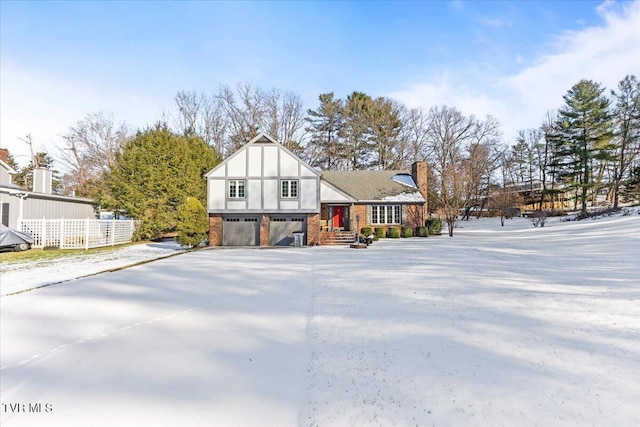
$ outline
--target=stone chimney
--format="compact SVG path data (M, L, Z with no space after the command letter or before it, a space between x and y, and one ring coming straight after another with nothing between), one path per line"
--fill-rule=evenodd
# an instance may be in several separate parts
M40 167L33 170L33 187L32 191L38 193L48 194L52 194L52 172L49 168Z
M419 190L425 199L424 208L425 215L429 214L428 213L428 174L427 165L426 161L419 161L412 164L411 169L411 175Z

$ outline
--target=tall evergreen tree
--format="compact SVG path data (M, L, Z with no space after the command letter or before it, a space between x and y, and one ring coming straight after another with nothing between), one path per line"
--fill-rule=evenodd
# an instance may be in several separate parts
M340 143L340 131L344 125L343 108L343 101L334 97L334 92L322 94L319 97L320 105L316 110L309 109L307 112L308 116L305 119L309 125L305 130L310 133L310 138L307 155L310 159L310 164L326 170L336 170L342 158Z
M344 108L345 125L342 130L343 143L345 151L347 164L347 168L351 170L366 169L371 162L374 155L374 146L371 142L371 115L373 107L373 101L370 96L362 92L355 91L348 96Z
M203 175L220 161L218 154L199 137L193 136L180 136L170 131L165 124L159 124L154 128L138 132L135 137L126 142L116 158L116 166L108 176L107 183L110 190L109 198L102 203L122 212L126 215L141 221L137 234L138 239L151 239L161 237L164 233L176 231L178 209L185 201L188 196L196 197L202 204L206 204L206 182Z
M400 136L403 125L401 118L401 106L397 103L389 98L379 97L373 101L369 110L369 117L371 137L371 142L376 151L377 155L370 166L381 170L392 169L401 166L402 159L398 158L396 150L400 142Z
M589 191L594 188L593 171L596 162L604 161L610 158L611 150L612 122L609 110L610 100L603 95L604 89L601 85L590 80L581 80L568 91L564 98L565 104L559 111L559 127L564 137L561 141L564 160L562 166L566 176L571 178L570 184L577 189L577 197L581 204L581 210L586 213Z

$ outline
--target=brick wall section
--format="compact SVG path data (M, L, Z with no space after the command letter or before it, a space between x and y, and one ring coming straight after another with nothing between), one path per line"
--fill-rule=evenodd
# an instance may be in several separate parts
M222 234L223 224L222 217L218 214L209 214L209 246L222 246Z
M408 205L405 207L406 221L406 225L415 228L419 226L424 226L424 222L426 213L426 210L424 210L423 205Z
M307 234L306 232L307 244L308 246L312 246L320 243L320 214L308 214L307 217Z
M0 159L4 161L6 163L8 163L9 159L9 154L8 150L4 148L0 148Z
M417 219L414 221L417 227L419 225L424 226L424 221L428 215L428 170L426 161L420 161L412 164L411 171L412 176L425 200L425 202L421 210L417 210L411 214ZM409 218L409 211L407 215Z
M268 214L262 214L259 219L260 222L259 227L259 246L270 246L270 218Z
M359 233L362 228L368 226L367 221L366 209L366 205L357 204L351 207L350 211L350 215L351 215L350 219L353 225L353 231L357 232ZM356 219L356 215L360 215L359 228Z

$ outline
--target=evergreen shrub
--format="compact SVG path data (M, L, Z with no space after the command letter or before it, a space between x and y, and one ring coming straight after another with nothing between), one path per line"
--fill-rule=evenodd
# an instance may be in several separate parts
M390 227L387 233L387 237L392 238L400 238L401 234L401 231L399 227Z
M410 227L402 227L401 233L401 237L406 238L413 237L414 235L413 229Z
M374 231L375 231L375 236L378 238L382 238L386 237L386 233L384 228L378 227L376 227Z
M194 197L188 197L185 203L178 208L178 221L177 228L178 234L177 239L178 243L184 246L190 246L195 247L201 244L207 238L208 230L208 218L205 209L198 199Z
M416 228L416 235L419 237L427 237L429 236L428 229L426 226L421 226Z
M425 224L428 229L428 234L431 235L440 235L442 230L442 225L443 227L442 220L438 217L429 217L425 222Z
M362 228L361 229L361 235L367 237L373 234L372 228L370 227L364 227Z

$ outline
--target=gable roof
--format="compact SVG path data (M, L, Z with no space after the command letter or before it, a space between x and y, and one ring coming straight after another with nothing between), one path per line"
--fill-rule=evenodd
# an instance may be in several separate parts
M384 201L424 203L425 199L419 191L413 179L407 170L385 170L379 171L357 170L355 171L322 171L322 179L336 187L359 201Z
M320 173L305 162L292 152L278 142L273 137L261 131L258 135L251 140L205 174L204 176L208 177L215 171L224 167L227 163L241 152L251 145L266 144L274 144L281 150L282 150L290 155L305 166L314 174L319 177Z

